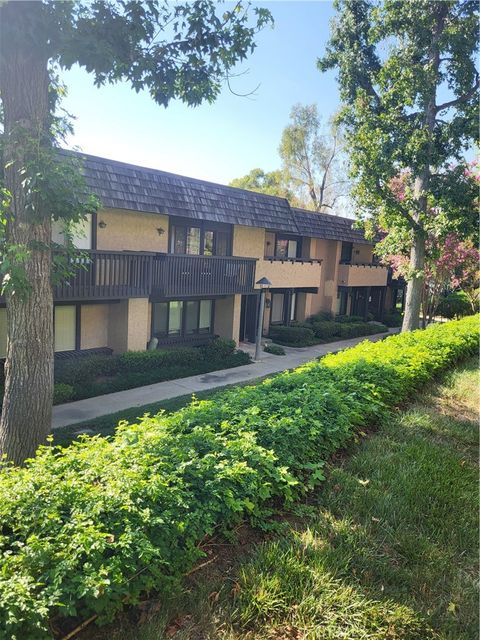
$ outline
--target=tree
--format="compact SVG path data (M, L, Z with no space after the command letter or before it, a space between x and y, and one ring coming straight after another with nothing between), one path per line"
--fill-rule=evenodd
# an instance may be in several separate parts
M254 168L245 176L232 180L229 184L229 186L248 190L288 199L291 203L295 200L295 196L286 183L285 176L281 170L266 172L259 168Z
M447 291L457 291L461 289L473 312L475 312L475 292L478 288L479 266L480 254L471 240L461 240L456 233L448 233L442 236L430 231L427 235L426 248L426 256L424 270L425 275L421 299L422 317L422 326L425 327L428 322L432 322L439 306L443 294ZM393 270L395 275L407 277L409 269L408 250L401 254L386 257L386 261Z
M217 5L213 0L201 0L171 5L155 0L78 0L66 2L45 1L0 3L0 91L3 109L4 130L2 143L3 217L2 275L7 307L8 344L5 371L5 389L0 427L0 453L19 463L32 454L50 431L53 378L53 309L51 279L52 254L51 239L52 204L65 205L66 214L55 213L66 220L82 217L92 204L81 198L81 188L70 194L68 186L75 182L73 172L66 178L56 153L59 142L55 108L61 91L54 78L58 69L69 69L76 63L91 73L97 86L127 80L136 91L147 90L158 104L165 106L175 97L190 105L214 101L233 66L253 51L255 34L271 20L269 11L255 8L253 23L242 1L219 16Z
M283 164L283 170L287 181L297 193L299 200L310 201L311 207L317 211L333 210L339 197L345 194L346 182L345 178L339 176L339 167L341 147L341 137L338 127L333 125L330 135L323 134L317 108L315 104L303 106L299 103L292 108L290 116L291 122L283 131L279 151Z
M337 14L325 56L318 62L319 70L337 69L343 107L339 120L344 124L355 186L353 193L367 229L377 226L409 237L409 267L405 314L402 331L418 328L425 275L424 271L428 221L432 211L440 207L454 227L458 219L471 223L476 195L470 188L464 193L464 153L477 135L479 75L475 65L478 48L478 4L472 0L418 0L414 2L399 0L336 0ZM406 172L410 177L403 198L399 199L391 188L392 182ZM453 172L450 167L453 160L458 163Z

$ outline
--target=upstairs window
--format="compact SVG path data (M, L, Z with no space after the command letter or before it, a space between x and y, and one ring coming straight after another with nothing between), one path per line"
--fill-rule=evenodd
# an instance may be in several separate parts
M223 225L219 223L200 222L194 225L184 222L175 222L171 225L170 246L170 252L175 254L198 255L204 255L209 256L218 255L223 256L230 255L231 237L231 231L228 225Z
M340 263L351 263L352 259L353 247L353 243L351 242L342 242L341 257L340 261L342 262Z
M278 236L276 238L275 253L275 257L279 258L288 259L294 259L298 257L299 249L299 243L297 239L290 238L286 237Z

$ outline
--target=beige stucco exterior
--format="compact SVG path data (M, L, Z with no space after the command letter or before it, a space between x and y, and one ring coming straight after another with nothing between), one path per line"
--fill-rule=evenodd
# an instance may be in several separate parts
M265 242L265 229L238 225L234 225L233 233L232 252L234 256L261 258L264 258Z
M272 284L272 288L294 288L311 287L318 288L320 284L322 265L318 262L297 262L273 260L268 260L262 259L257 262L256 269L255 282L264 277L268 278Z
M352 263L356 264L360 263L364 263L368 264L372 262L373 256L373 246L368 244L360 243L354 243L352 251Z
M147 298L132 298L127 300L123 300L116 304L109 305L108 333L108 346L117 352L145 350L150 336L150 304Z
M80 326L81 330L80 337L80 349L90 349L108 346L109 307L112 305L104 304L93 304L91 305L82 305L80 311L81 315Z
M360 287L371 286L386 286L387 282L388 271L386 267L378 266L346 265L340 265L338 273L338 286Z
M141 213L132 211L109 209L105 209L98 212L97 217L97 249L115 251L137 251L166 253L168 249L168 235L169 225L168 216L157 214ZM163 230L163 234L159 234L159 229ZM103 229L101 223L106 225Z
M234 340L238 345L240 325L241 301L241 295L233 295L224 298L216 299L215 304L214 333L221 337Z

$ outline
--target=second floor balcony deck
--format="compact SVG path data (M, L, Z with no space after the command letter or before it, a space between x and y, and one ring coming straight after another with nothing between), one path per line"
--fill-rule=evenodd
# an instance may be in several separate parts
M63 266L72 274L53 285L53 293L55 302L90 300L104 300L149 297L153 299L198 296L209 296L251 293L254 288L256 259L227 256L209 256L162 254L143 252L87 250L64 256Z

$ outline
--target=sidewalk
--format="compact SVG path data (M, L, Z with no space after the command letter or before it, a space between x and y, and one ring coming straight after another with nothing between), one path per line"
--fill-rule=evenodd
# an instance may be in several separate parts
M53 407L52 429L66 426L130 408L169 399L183 395L249 381L293 368L331 352L335 352L355 345L367 339L375 341L385 338L387 333L329 343L328 344L302 348L293 348L285 347L286 356L277 356L262 352L262 360L251 364L225 370L192 376L181 379L157 383L150 385L86 399ZM253 355L254 344L245 349ZM388 330L390 334L400 331L396 328Z

